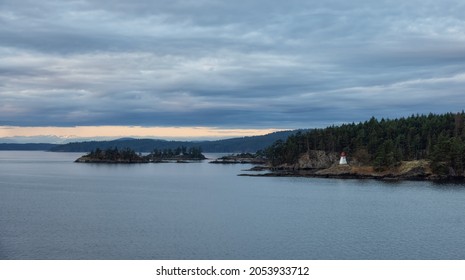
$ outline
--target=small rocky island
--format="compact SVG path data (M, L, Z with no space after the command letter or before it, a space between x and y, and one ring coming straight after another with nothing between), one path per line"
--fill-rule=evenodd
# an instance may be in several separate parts
M217 164L266 164L267 162L265 158L262 155L258 154L244 153L240 153L242 154L233 154L221 157L215 160L210 162L210 163Z
M201 150L202 149L193 147L188 149L184 147L180 147L176 149L170 149L160 150L156 149L147 155L138 154L134 150L127 148L119 149L117 147L104 150L98 148L83 156L77 159L75 162L82 163L123 163L127 164L138 163L151 163L174 162L182 163L193 162L206 159Z
M83 156L77 159L75 162L82 163L148 163L149 161L147 158L137 153L133 150L126 148L120 150L116 148L111 148L104 150L98 148Z

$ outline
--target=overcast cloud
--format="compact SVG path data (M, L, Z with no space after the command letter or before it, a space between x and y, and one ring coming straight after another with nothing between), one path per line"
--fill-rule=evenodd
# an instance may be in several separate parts
M206 126L230 128L305 128L365 120L372 116L393 118L418 113L460 111L465 108L465 1L295 1L291 0L229 1L199 0L167 1L102 1L0 0L0 126L65 126L126 125L151 126Z

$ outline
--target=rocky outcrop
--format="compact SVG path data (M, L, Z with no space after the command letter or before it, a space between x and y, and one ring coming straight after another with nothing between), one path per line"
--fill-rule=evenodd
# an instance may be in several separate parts
M340 165L335 160L328 168L311 168L317 166L324 166L327 164L328 156L321 153L316 153L317 160L305 157L301 157L300 165L296 165L290 166L294 169L289 168L289 166L281 167L281 169L272 169L270 173L260 174L240 174L244 176L274 176L279 177L283 176L288 177L310 177L331 178L354 179L362 179L397 180L464 180L465 176L449 176L433 174L430 166L430 162L426 160L404 161L398 166L381 171L376 171L372 166L360 165L356 164ZM297 167L305 167L300 169Z
M329 168L319 170L314 173L315 176L322 177L333 177L356 178L367 178L391 180L421 180L430 178L433 174L430 167L430 163L425 160L417 160L415 161L403 161L399 166L381 171L377 171L371 166L340 165L335 164Z
M410 180L437 179L437 176L434 176L431 170L429 160L404 161L398 166L386 169L387 170L377 171L371 166L361 164L354 158L348 158L349 165L340 165L339 162L340 157L338 153L333 153L316 150L313 150L301 155L295 164L284 164L270 169L273 171L270 175L283 176L300 176L315 177L338 178L366 178L392 180L399 180L406 179ZM444 179L444 176L438 178Z
M313 150L307 153L303 154L299 159L297 165L298 169L316 169L327 168L333 165L334 163L339 161L339 157L338 153L328 153L323 151Z
M280 165L272 169L283 170L300 170L319 169L323 169L331 167L335 163L339 161L339 157L338 153L334 153L317 150L313 150L301 155L298 160L295 164L286 164Z

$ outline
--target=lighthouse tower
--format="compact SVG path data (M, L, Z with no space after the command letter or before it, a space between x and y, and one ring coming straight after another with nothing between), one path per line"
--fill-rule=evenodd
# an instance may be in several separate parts
M339 163L341 165L347 165L346 154L347 153L343 152L342 151Z

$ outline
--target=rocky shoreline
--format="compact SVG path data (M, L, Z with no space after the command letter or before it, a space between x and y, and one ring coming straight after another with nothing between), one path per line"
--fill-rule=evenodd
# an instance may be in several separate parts
M326 178L349 179L372 179L388 181L400 181L404 180L425 181L461 181L465 180L465 176L443 175L432 174L428 161L424 160L402 162L400 166L381 171L375 171L372 166L350 165L344 165L334 164L328 168L291 168L284 166L277 167L259 166L253 168L245 171L268 171L270 172L257 174L249 173L238 174L241 176L264 177L303 177Z
M254 166L246 171L249 173L237 174L241 176L264 177L304 177L327 178L350 179L373 179L389 181L411 180L450 181L465 181L465 174L457 174L452 170L446 175L440 175L432 173L431 163L427 160L403 161L396 166L379 170L370 165L364 165L353 158L349 164L339 164L337 160L337 155L333 153L328 153L321 151L311 151L311 152L301 155L296 163L292 164L284 164L276 166L272 166L262 157L252 154L240 154L224 156L215 160L208 162L215 164L253 164ZM109 157L111 150L104 152L92 152L77 159L75 162L82 163L130 164L151 163L185 163L198 162L206 158L200 154L197 159L189 155L164 156L162 157L152 154L145 156L138 155L132 151L123 151L113 157Z

